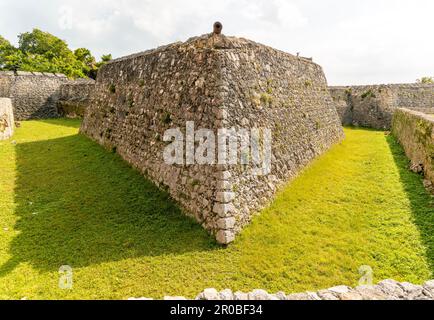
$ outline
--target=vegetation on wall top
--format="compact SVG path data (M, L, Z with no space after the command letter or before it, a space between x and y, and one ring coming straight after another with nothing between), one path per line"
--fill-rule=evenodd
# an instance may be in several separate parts
M422 77L421 79L417 79L416 81L417 83L428 84L434 84L434 77Z

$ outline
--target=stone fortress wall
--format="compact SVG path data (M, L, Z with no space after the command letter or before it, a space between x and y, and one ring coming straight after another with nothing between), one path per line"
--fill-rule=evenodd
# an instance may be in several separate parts
M72 118L81 118L84 116L85 110L89 102L95 86L95 81L91 79L77 79L77 80L64 83L60 86L59 100L57 102L57 109L59 116L63 117Z
M9 138L13 135L15 123L14 122L14 118L11 99L7 98L0 98L0 140L4 140Z
M391 128L393 113L399 108L405 108L420 111L429 112L434 109L434 84L416 84L395 84L383 85L351 86L329 87L330 91L343 124L367 127L378 129L387 130Z
M396 111L393 118L392 133L395 136L402 146L407 156L411 161L411 169L416 172L423 173L426 179L424 184L430 189L434 189L434 110L432 115L427 114L408 109L403 109L403 108Z
M299 57L252 42L241 40L236 49L221 51L220 58L224 97L222 125L227 128L269 128L272 132L272 151L271 174L254 176L251 172L252 166L229 166L226 177L218 184L224 187L220 190L227 200L223 205L217 204L214 212L232 215L235 222L234 232L237 233L250 222L253 214L258 212L272 200L274 195L281 185L293 178L312 160L326 151L334 144L344 139L343 132L332 100L328 92L326 79L321 67L310 60ZM225 235L229 239L233 238L232 229Z
M24 120L58 117L57 108L57 101L59 97L60 85L69 81L67 77L61 74L56 74L33 72L8 72L0 72L0 97L11 98L14 112L15 120L19 121Z
M343 131L327 87L326 81L321 67L309 61L247 40L210 34L112 61L100 69L96 82L95 91L81 127L81 132L110 149L115 150L127 161L162 188L166 188L172 197L179 202L187 214L192 216L221 243L225 244L233 241L235 236L251 219L252 215L263 207L272 197L280 185L296 175L310 161L343 138ZM194 121L195 129L206 128L215 131L222 128L268 128L272 130L272 166L270 175L262 176L253 175L250 166L240 165L168 165L163 160L163 151L168 144L162 140L166 129L179 128L185 134L187 121Z

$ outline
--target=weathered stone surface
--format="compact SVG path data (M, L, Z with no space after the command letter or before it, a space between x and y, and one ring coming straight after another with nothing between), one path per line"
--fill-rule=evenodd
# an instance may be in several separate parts
M261 289L254 290L248 293L238 291L234 293L229 289L225 289L220 292L213 288L206 289L195 298L198 300L434 300L434 280L426 282L423 286L413 284L406 282L400 283L393 280L384 280L377 285L371 286L365 285L356 287L354 289L347 286L338 286L316 292L308 292L291 294L287 295L283 292L279 292L275 294L270 294L266 291ZM184 297L164 297L165 300L184 300ZM145 298L137 298L140 299L147 299Z
M362 298L362 300L384 300L387 298L387 294L382 291L378 286L373 286L363 285L355 288L356 293L358 293ZM395 296L390 298L395 299Z
M234 295L232 291L233 290L227 289L223 290L222 290L219 295L220 295L220 300L234 300Z
M338 295L335 293L329 290L321 290L317 292L317 294L321 300L339 300Z
M0 98L0 140L4 140L9 138L13 135L14 131L14 125L15 127L14 118L12 104L12 103L11 99L7 98Z
M285 293L281 291L273 295L276 299L277 300L287 300L287 297Z
M340 299L345 301L350 300L363 300L363 298L361 294L353 290L353 291L348 292L341 295L340 298Z
M403 283L399 283L400 287L404 290L403 298L407 300L419 300L425 298L426 298L423 292L424 288L420 285L416 285L406 282Z
M386 279L388 280L381 281L378 285L378 286L382 292L383 291L386 295L391 296L397 297L398 298L402 298L405 296L405 292L398 282L395 281L390 279Z
M234 293L234 300L239 300L244 301L248 300L248 295L247 293L243 293L243 292L238 291Z
M287 300L311 300L309 295L306 293L297 293L293 294L287 295Z
M235 234L233 230L221 230L217 232L216 239L219 243L224 244L228 244L234 241L235 239Z
M227 217L229 215L233 214L237 211L232 203L215 203L213 208L213 212L217 214L219 218L220 217L224 218Z
M57 102L57 109L58 113L61 117L74 118L82 118L89 103L95 87L95 81L91 79L79 79L74 81L70 81L61 85L60 88L59 100Z
M127 161L137 168L158 185L166 188L172 197L192 216L220 242L225 244L234 240L237 233L250 222L253 214L265 206L279 187L293 177L314 158L326 151L329 147L343 138L343 131L329 92L324 74L320 66L311 61L246 40L221 35L210 34L177 43L112 61L101 68L99 72L90 106L86 111L81 131L107 148L114 149ZM163 151L167 144L162 138L167 129L178 128L185 134L187 121L194 121L195 129L208 128L215 132L219 129L268 128L273 132L271 175L257 176L250 165L166 165L163 161ZM225 224L219 219L235 217L235 225L231 219Z
M351 290L351 287L345 286L341 285L343 286L338 286L330 288L328 290L336 294L341 295L347 293Z
M235 193L233 192L217 192L216 199L216 201L223 203L228 203L232 202L235 198Z
M196 299L199 300L220 300L221 298L220 293L214 288L208 288L198 295Z
M423 293L426 297L430 299L434 299L434 280L432 280L424 283L423 288Z
M58 117L57 109L56 105L59 98L60 85L69 81L67 77L60 74L56 74L32 72L25 72L19 71L16 73L7 71L7 72L0 71L0 97L4 97L11 98L14 112L15 120L19 121L31 119L50 118Z
M234 217L231 217L227 218L222 218L217 221L217 224L220 229L229 230L233 229L235 225L236 221Z
M398 109L395 113L393 118L392 133L402 146L407 156L411 161L413 165L419 166L424 173L425 179L430 181L432 186L434 183L434 163L433 159L434 141L434 116L429 115L419 112L407 109ZM428 183L425 183L429 189Z
M267 291L260 289L258 289L253 291L248 294L248 300L271 300L271 298Z
M390 129L393 115L398 108L408 108L416 111L429 112L434 112L434 84L425 84L415 83L413 84L399 84L377 85L360 86L328 87L332 96L339 115L343 124L375 128L378 129Z

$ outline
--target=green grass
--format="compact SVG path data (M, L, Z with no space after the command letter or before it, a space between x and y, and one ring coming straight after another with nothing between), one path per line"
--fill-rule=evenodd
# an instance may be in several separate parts
M358 269L362 264L373 267L375 281L388 278L419 283L432 277L434 268L434 209L431 196L423 189L421 177L407 170L408 161L392 138L379 131L346 128L346 140L312 163L301 175L278 194L275 201L226 249L220 247L193 221L183 216L176 204L114 154L105 150L85 137L77 134L80 122L73 120L24 121L15 134L16 146L11 140L0 142L0 299L48 299L113 298L122 299L134 296L161 298L165 295L182 295L193 297L205 288L244 290L263 288L272 292L282 291L291 292L319 289L341 284L356 286L359 278ZM73 266L73 290L58 289L59 269L63 264Z

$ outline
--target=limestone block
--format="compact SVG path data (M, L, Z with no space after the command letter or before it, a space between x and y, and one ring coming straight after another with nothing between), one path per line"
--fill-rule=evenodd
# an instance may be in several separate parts
M216 196L216 201L223 203L228 203L232 202L235 198L235 193L233 192L218 192Z
M11 99L7 98L0 98L0 140L4 140L10 138L13 134L15 125Z
M267 291L259 289L253 291L248 294L248 300L271 300L271 298Z
M225 218L231 215L231 214L235 213L236 210L233 204L229 204L215 203L213 208L213 212L217 214L218 214L219 217Z
M214 288L207 288L201 293L197 296L196 300L220 300L221 298L219 292Z
M230 217L226 218L222 218L217 221L217 224L218 228L227 230L228 229L232 229L234 228L236 223L236 219L233 217Z
M228 244L234 241L235 239L235 234L233 231L225 230L221 230L217 232L216 238L217 242L221 244Z

